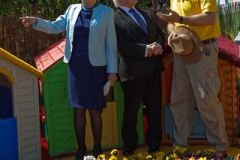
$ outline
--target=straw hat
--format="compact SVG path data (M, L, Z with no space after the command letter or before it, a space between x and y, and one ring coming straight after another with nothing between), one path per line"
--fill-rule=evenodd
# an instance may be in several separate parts
M196 33L190 29L186 27L182 26L180 26L176 28L176 31L178 36L170 40L169 45L172 49L174 53L178 56L179 61L189 64L197 62L201 57L202 53L202 43L200 39Z

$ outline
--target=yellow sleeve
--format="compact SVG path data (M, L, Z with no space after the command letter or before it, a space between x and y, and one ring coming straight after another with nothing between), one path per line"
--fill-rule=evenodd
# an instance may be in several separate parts
M217 12L218 11L217 4L216 0L200 0L200 6L202 10L203 13L210 12Z

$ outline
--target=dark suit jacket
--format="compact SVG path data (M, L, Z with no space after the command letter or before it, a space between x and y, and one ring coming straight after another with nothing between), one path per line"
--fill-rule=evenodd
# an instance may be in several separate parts
M161 44L163 49L165 42L164 35L157 24L153 16L149 11L141 9L136 7L137 10L142 14L145 19L147 23L148 29L148 35L144 32L134 20L130 17L128 15L125 11L119 8L115 11L115 23L117 36L117 40L118 52L120 53L119 68L119 77L121 82L125 81L142 76L151 72L155 70L156 68L163 72L164 68L161 58L161 55L154 56L150 57L145 57L146 45L150 44L156 41Z

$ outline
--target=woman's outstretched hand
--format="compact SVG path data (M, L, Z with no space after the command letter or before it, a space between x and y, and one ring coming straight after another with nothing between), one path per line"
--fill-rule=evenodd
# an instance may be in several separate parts
M26 17L22 17L18 18L23 21L22 22L24 26L24 27L29 28L30 26L30 25L38 23L37 22L37 18L35 17L31 17L27 16Z

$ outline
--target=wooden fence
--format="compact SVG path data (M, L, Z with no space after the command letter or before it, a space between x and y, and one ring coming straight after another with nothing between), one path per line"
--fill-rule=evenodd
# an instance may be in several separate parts
M12 15L8 16L0 16L0 47L1 47L21 59L30 64L34 66L35 65L33 59L34 57L43 51L48 47L59 40L65 36L65 32L56 35L54 34L49 34L34 30L30 28L24 28L22 22L18 19L22 16L29 15L35 16L33 15L38 15L38 9L42 9L33 4L32 5L27 4L18 6L20 11L23 7L28 9L24 15L23 12L19 12L19 14ZM5 8L10 10L13 9L16 11L16 6L15 7L15 8L7 6ZM41 15L38 17L41 17L45 19L54 20L55 18L50 19L49 17L47 18L41 16Z
M38 54L45 50L45 49L65 36L65 32L60 34L56 35L47 34L42 32L36 31L30 28L28 29L24 28L19 18L19 17L23 16L21 12L21 14L17 14L9 16L0 16L0 47L1 47L11 53L28 63L34 66L33 58ZM219 6L219 16L222 34L226 37L232 39L236 36L240 29L240 23L239 25L240 17L240 3L235 3L233 4L223 5ZM41 18L41 15L37 14L39 9L36 5L28 5L23 8L27 8L26 13L29 13L29 15L37 15ZM167 25L161 24L163 29ZM20 5L20 9L24 7ZM6 9L9 9L6 5Z

